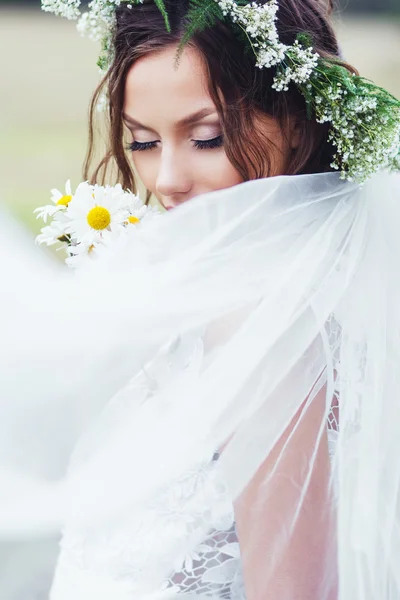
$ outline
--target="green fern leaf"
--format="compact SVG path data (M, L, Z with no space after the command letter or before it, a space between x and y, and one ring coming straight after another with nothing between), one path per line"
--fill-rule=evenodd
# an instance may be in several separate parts
M178 54L177 58L179 58L185 45L186 45L196 32L200 32L215 25L219 20L223 20L224 16L220 7L214 0L191 0L187 16L187 21L178 50Z
M166 28L169 33L171 32L171 29L168 14L165 5L164 0L154 0L155 3L157 7L161 13L164 19Z

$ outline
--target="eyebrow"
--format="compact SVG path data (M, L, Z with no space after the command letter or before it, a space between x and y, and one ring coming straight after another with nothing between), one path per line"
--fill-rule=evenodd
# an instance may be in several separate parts
M216 113L215 109L211 108L205 108L197 111L185 117L177 122L177 127L184 127L190 125L192 125L197 122L212 114ZM136 128L150 131L153 132L155 131L151 128L141 123L124 113L122 113L122 117L126 123Z

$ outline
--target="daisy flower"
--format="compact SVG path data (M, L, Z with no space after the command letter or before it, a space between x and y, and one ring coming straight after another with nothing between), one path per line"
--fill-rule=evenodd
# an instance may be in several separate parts
M145 222L152 218L156 217L161 215L161 212L155 207L150 206L143 204L139 197L135 195L130 192L125 192L126 204L129 211L129 215L126 220L125 224L129 226L132 224L137 225Z
M67 248L68 257L65 262L71 268L76 268L80 267L89 261L100 259L108 253L110 249L120 246L126 241L127 228L123 228L117 232L114 229L114 232L106 230L102 232L102 237L94 243L89 244L81 242L70 244Z
M41 244L45 244L48 246L54 245L58 242L69 242L69 237L66 231L66 229L68 222L66 218L65 213L58 211L54 216L50 224L46 226L41 229L41 233L36 237L35 242L40 245Z
M92 186L85 182L79 185L73 199L68 205L66 213L69 222L66 228L66 232L71 235L72 239L88 246L100 242L105 232L109 232L116 233L122 229L130 214L126 204L122 187L118 185L114 187Z
M67 265L71 268L77 268L87 261L88 259L92 258L96 247L94 244L88 246L80 242L79 244L68 246L67 250L68 256L65 261Z
M36 237L35 241L38 245L45 244L49 246L53 245L59 241L59 238L62 238L65 234L65 233L58 222L54 221L50 225L45 227L41 229L41 233Z
M107 186L91 185L87 182L82 182L72 196L69 180L66 185L66 194L62 195L58 190L52 190L52 197L53 205L42 207L35 211L46 223L47 218L52 218L51 222L42 229L35 241L39 244L45 244L49 246L59 242L63 243L68 256L66 260L67 265L74 268L78 267L89 261L103 258L112 248L116 251L125 245L129 237L142 230L142 225L153 218L162 215L156 207L150 207L142 203L138 196L129 191L124 191L120 183L113 187Z
M48 217L52 217L58 212L64 212L69 204L73 198L73 193L72 195L70 180L67 180L65 187L65 194L56 189L51 189L51 199L54 204L42 206L32 211L36 214L36 218L42 218L46 224Z

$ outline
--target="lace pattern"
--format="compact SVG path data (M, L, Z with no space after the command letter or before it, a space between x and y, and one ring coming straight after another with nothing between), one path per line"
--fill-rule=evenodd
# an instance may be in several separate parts
M100 577L104 572L111 579L121 582L133 583L136 590L142 593L164 590L177 594L195 594L216 598L230 598L239 600L244 598L240 564L239 545L235 530L233 507L224 484L214 478L214 466L218 458L216 454L197 467L160 491L159 495L139 514L125 514L119 516L119 523L113 522L108 529L82 528L69 524L65 529L62 541L59 565L84 572L98 573ZM203 350L201 338L197 337L191 340L176 340L130 382L129 387L140 403L150 400L161 386L166 385L176 372L197 368L201 362ZM176 557L174 571L171 575L171 556Z
M121 515L120 524L113 523L109 531L67 527L61 545L60 563L96 573L106 572L110 578L120 581L133 582L139 592L163 591L182 596L195 594L199 597L228 600L245 600L245 594L238 537L236 533L233 508L226 489L213 476L218 453L203 464L162 490L157 498L139 515ZM192 344L189 361L182 358L188 356L188 346L176 341L158 361L146 367L130 384L130 388L138 390L142 402L152 397L159 386L163 384L178 370L192 368L193 361L199 364L203 349L198 337ZM338 418L339 363L338 352L340 340L340 331L336 322L332 318L327 327L329 343L336 346L334 371L338 374L335 380L335 392L327 423L330 452L332 456L339 425ZM171 574L171 556L178 558Z
M169 588L173 588L178 594L197 594L219 598L240 600L245 598L243 579L242 575L239 544L233 519L230 528L225 531L212 530L202 543L193 551L188 554L181 568L172 574L164 585Z
M67 527L61 545L61 562L78 569L101 573L107 572L111 579L137 583L139 592L168 588L178 594L193 593L220 598L243 598L239 594L241 586L239 546L235 531L232 505L223 486L214 483L212 461L166 488L146 511L133 517L126 515L121 517L119 527L114 521L110 531ZM175 572L170 574L170 556L177 556Z

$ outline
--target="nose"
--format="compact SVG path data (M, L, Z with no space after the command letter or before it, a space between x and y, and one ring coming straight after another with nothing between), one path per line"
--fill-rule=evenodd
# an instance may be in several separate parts
M190 172L190 168L187 161L187 157L180 157L178 152L176 152L171 148L163 148L161 154L156 183L156 193L166 208L171 208L184 201L189 199L192 187L192 178Z

